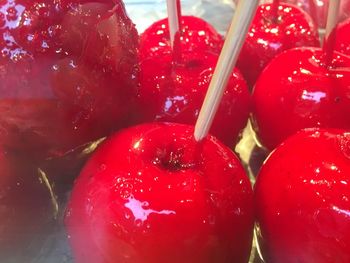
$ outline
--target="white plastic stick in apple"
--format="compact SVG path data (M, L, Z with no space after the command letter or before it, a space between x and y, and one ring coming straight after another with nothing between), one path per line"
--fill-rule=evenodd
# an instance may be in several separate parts
M205 98L195 126L194 136L197 141L199 141L206 137L212 124L214 118L231 74L235 65L249 28L256 11L259 1L257 0L240 0L237 7L221 53Z
M177 2L177 0L167 0L167 8L168 18L170 37L171 45L173 48L176 33L179 31L180 27L179 20L180 20L179 16L179 12Z
M331 33L332 31L338 23L340 6L340 1L342 0L333 0L329 1L329 8L328 12L326 30L325 35L325 39L327 39Z
M339 18L340 4L340 0L332 0L330 1L329 2L329 7L327 17L327 21L325 35L323 41L323 47L326 54L326 67L330 67L332 63L335 44L336 38L336 31L332 33L336 26L337 26Z

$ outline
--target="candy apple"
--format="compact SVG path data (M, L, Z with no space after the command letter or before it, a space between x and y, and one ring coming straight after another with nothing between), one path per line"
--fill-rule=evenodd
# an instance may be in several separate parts
M296 262L314 262L321 263L350 262L350 208L349 204L350 196L350 133L339 130L325 130L309 129L298 133L285 141L272 153L263 166L258 176L255 187L255 206L257 215L259 244L265 261L270 263L281 262L289 263Z
M148 122L155 121L185 123L194 125L197 118L217 62L218 55L207 52L182 52L182 60L174 62L171 54L163 54L163 56L154 57L141 61L140 70L139 104L142 109L140 116L143 122ZM250 107L250 95L246 83L238 70L234 70L228 84L220 106L211 129L211 133L216 136L229 147L234 146L241 131L245 126L249 117Z
M5 150L1 146L0 153L0 262L25 262L29 260L25 255L31 253L38 253L35 248L39 249L45 233L54 217L54 213L49 192L44 183L40 182L40 178L35 168L31 164L26 161L27 157L21 157Z
M223 43L222 36L209 24L205 21L197 17L189 16L182 16L180 20L181 31L180 31L176 49L187 52L208 51L216 53L220 53ZM140 37L140 48L139 52L141 60L154 56L162 56L165 52L170 54L173 52L170 41L170 36L169 32L168 19L163 19L158 21L149 27Z
M61 0L19 1L5 0L0 3L0 52L0 142L15 150L28 150L32 155L55 155L97 138L104 136L125 125L126 117L135 95L135 79L138 36L133 24L127 17L122 2L110 0L99 2Z
M296 5L302 9L310 15L321 30L326 28L327 19L329 4L329 0L284 0L284 2ZM340 21L342 21L348 18L350 14L350 1L348 0L341 0L339 17Z
M297 6L309 14L317 25L321 28L326 28L327 17L329 2L329 0L285 0L286 3L292 4ZM342 3L346 1L342 0Z
M250 254L253 220L251 185L237 157L226 147L213 137L209 136L199 143L194 140L193 127L177 124L155 123L141 125L121 131L108 139L100 146L85 166L75 184L69 204L65 221L73 251L77 263L115 262L144 263L184 263L247 262Z
M350 122L349 118L350 110L348 106L350 102L350 71L348 70L350 65L350 58L339 53L335 52L328 66L327 61L328 56L322 49L314 48L296 48L282 53L271 62L262 73L256 84L253 94L253 125L260 139L262 144L271 150L288 137L303 128L320 127L325 127L350 129Z
M252 88L260 74L266 66L275 56L283 51L294 47L309 46L319 46L319 41L317 28L308 14L295 6L283 3L280 4L275 12L272 6L274 4L264 4L259 6L255 17L253 21L237 63L237 67L240 69L248 84Z

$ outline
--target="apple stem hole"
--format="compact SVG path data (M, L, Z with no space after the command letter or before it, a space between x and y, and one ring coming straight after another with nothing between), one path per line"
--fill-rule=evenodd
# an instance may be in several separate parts
M194 168L195 164L194 162L188 162L184 157L184 149L181 149L173 150L170 146L170 150L166 151L162 151L158 153L158 155L154 161L154 163L163 169L171 172L175 172Z
M195 69L199 68L202 64L202 62L200 60L196 59L191 59L187 61L186 60L185 65L182 60L180 60L174 61L175 65L179 65L179 66L187 68L188 70Z

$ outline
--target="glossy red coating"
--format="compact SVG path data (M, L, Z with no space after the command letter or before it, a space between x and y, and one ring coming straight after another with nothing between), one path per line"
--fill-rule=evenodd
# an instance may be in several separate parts
M179 36L179 40L177 43L176 51L180 51L197 52L208 51L216 53L220 53L223 43L222 37L212 26L202 19L194 16L181 16L181 30ZM165 53L171 53L173 52L171 47L168 23L168 18L156 22L149 27L140 37L140 48L139 52L141 60L154 56L161 56Z
M315 48L297 48L282 53L271 62L264 71L257 82L253 94L253 118L254 128L262 144L271 150L288 137L303 128L320 127L350 129L350 121L349 117L350 111L349 105L350 101L350 58L339 53L335 52L329 68L325 65L326 55L321 49Z
M324 29L326 28L327 19L329 4L329 0L285 0L285 2L296 5L305 11L312 17L314 21L319 27L319 28ZM350 15L350 0L341 0L340 3L339 17L339 21L343 21L347 19Z
M155 123L142 125L127 129L112 136L97 150L88 162L77 180L72 193L65 219L66 225L75 257L77 263L112 263L116 262L135 263L233 263L246 263L249 257L251 245L253 221L253 197L250 183L241 164L233 152L210 135L199 144L194 139L192 126L173 124Z
M312 262L323 263L350 262L350 142L350 133L338 130L321 130L311 129L300 133L289 138L273 152L263 166L257 178L255 189L255 205L259 229L258 234L259 242L266 262L273 263L281 263Z
M174 122L194 125L196 121L213 74L218 59L218 55L207 52L182 52L182 60L179 62L173 62L171 54L163 54L162 56L154 57L141 61L140 70L140 86L138 99L142 109L140 113L141 121L146 122L158 121L165 122ZM239 71L236 68L233 72L228 84L210 132L217 137L229 147L233 147L237 142L242 129L246 126L250 111L251 97L245 81Z
M298 6L300 8L309 14L312 18L318 27L325 29L326 28L327 18L328 8L329 4L329 0L285 0L284 2ZM347 0L342 0L341 3L341 11L343 8L344 2L349 1Z
M274 57L283 51L294 47L311 46L320 46L319 41L317 28L309 15L295 6L283 3L278 6L277 14L273 11L272 4L264 4L259 6L244 44L241 51L237 64L251 89L257 80L261 72Z
M51 156L71 149L81 144L105 136L123 125L136 91L135 68L137 60L137 51L138 36L133 24L127 17L122 2L111 0L90 2L85 0L44 0L36 1L14 0L5 0L0 3L0 136L0 142L11 148L30 151L32 157L37 153Z
M53 221L54 215L53 207L51 207L51 200L49 190L41 179L36 169L28 160L28 156L21 156L8 151L1 147L0 150L0 262L28 262L29 253L37 253L45 239L45 232L48 228L50 221Z

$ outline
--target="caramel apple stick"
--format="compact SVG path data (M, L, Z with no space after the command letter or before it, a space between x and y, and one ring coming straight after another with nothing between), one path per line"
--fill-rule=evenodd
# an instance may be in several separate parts
M221 53L205 98L196 123L194 134L196 140L199 141L206 137L209 131L216 113L230 76L236 63L238 57L250 25L255 14L259 0L240 0L233 18Z
M332 0L330 1L329 2L329 8L328 12L326 29L325 38L326 39L328 38L335 27L337 25L339 17L340 4L340 0Z
M323 48L326 53L326 65L328 68L331 64L333 57L335 43L336 37L336 31L334 30L338 23L339 18L340 4L340 0L333 0L329 2L329 7L327 17L327 21L326 30L323 43Z
M170 38L172 48L174 46L175 36L178 31L179 31L180 27L179 20L180 20L179 13L180 15L180 10L177 9L180 7L180 6L177 0L167 0L167 9L169 26Z
M272 13L274 14L274 18L277 22L278 16L278 9L280 4L280 0L273 0L271 5Z

